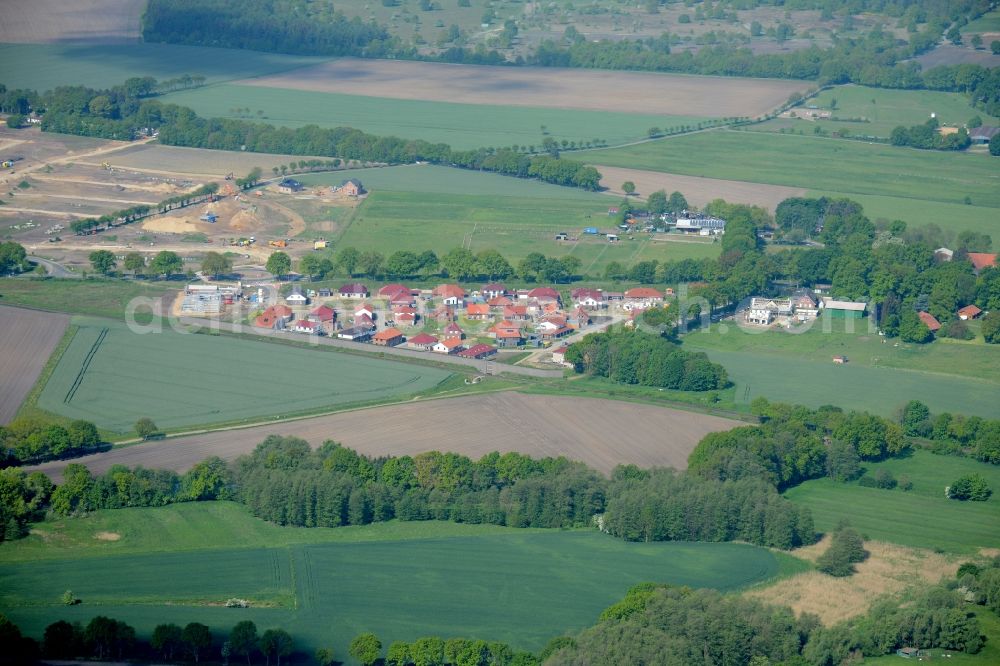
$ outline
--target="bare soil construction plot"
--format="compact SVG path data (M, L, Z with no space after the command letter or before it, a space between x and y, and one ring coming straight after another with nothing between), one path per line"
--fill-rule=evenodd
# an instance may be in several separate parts
M0 306L0 385L0 424L6 424L13 418L25 397L31 389L67 327L71 318L67 315Z
M139 40L141 16L145 6L145 0L4 0L0 5L0 42L17 43L74 42L99 42L104 44L118 42L134 42Z
M805 91L811 84L803 81L668 75L664 74L578 69L502 67L376 60L342 59L277 75L245 80L238 83L271 87L394 98L490 105L526 106L710 117L758 116L786 101L791 93Z
M594 165L603 176L601 184L612 193L624 196L621 186L625 181L632 181L636 186L636 192L639 197L644 198L654 191L665 190L668 194L674 191L680 191L689 202L697 206L702 206L715 199L721 198L731 203L742 203L762 206L773 212L779 202L787 198L805 196L807 189L799 188L664 173L651 171Z
M433 450L458 452L476 458L493 451L517 451L537 457L561 455L584 462L603 472L609 472L617 464L633 463L643 467L658 466L685 468L689 453L705 434L737 427L741 422L719 417L618 401L503 393L388 406L266 426L216 432L122 448L76 460L99 474L115 464L184 470L212 454L229 460L248 452L270 434L301 437L316 447L328 438L371 456L413 454ZM58 479L67 461L55 461L38 467Z
M326 160L331 158L214 150L149 144L135 146L116 153L111 161L111 166L139 170L151 173L170 173L212 178L220 178L232 172L237 176L243 176L256 166L263 170L265 179L273 176L272 167L302 160L317 159Z

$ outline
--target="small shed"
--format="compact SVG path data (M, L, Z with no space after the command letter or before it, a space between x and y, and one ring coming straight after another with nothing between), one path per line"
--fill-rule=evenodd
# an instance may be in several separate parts
M847 356L842 355L838 355L833 357L833 362L836 364L846 364L849 360Z
M923 657L923 653L918 648L912 647L903 647L896 650L896 655L900 657L909 659Z

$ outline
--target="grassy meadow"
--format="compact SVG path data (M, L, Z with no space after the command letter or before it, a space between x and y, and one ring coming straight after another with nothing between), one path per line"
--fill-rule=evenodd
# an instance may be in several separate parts
M135 43L131 44L0 44L0 82L11 88L25 88L43 91L62 85L81 85L93 87L108 87L117 85L134 76L152 76L160 80L178 77L185 74L206 76L208 82L218 82L277 73L326 61L324 57L297 56L230 49L176 45Z
M39 408L62 416L90 420L104 430L126 434L139 417L149 416L162 428L168 429L305 412L331 406L397 397L432 388L450 376L447 371L319 349L307 349L229 337L185 334L165 328L160 332L136 334L123 325L102 320L78 320L79 327L36 402Z
M759 132L711 131L609 150L586 151L574 155L593 163L707 177L800 187L847 196L871 195L889 198L906 208L907 216L891 215L893 219L903 219L911 224L934 223L957 231L969 228L1000 235L1000 215L994 215L991 221L982 216L969 223L962 215L941 219L938 210L921 208L924 202L962 204L968 196L973 206L1000 209L1000 172L995 161L989 155L915 150L885 145L805 136L764 134Z
M652 241L644 234L612 244L601 237L583 237L581 231L591 225L610 232L616 223L606 212L617 200L606 196L542 183L488 174L425 165L356 170L302 176L300 180L310 186L338 184L348 177L358 177L371 193L343 226L338 245L381 251L387 255L402 249L421 251L427 249L442 253L462 245L475 252L494 248L514 263L534 250L550 256L574 255L581 259L581 272L600 276L608 262L617 261L627 264L649 259L670 260L718 256L720 245L691 239ZM561 231L578 238L579 242L559 242L553 237Z
M158 623L201 621L218 636L240 620L253 619L261 629L283 625L292 632L303 651L331 644L339 655L346 655L348 642L361 631L374 630L385 643L427 635L470 636L506 641L517 649L538 650L551 638L593 624L601 610L619 599L629 586L646 580L731 590L779 575L788 557L743 544L672 543L630 544L593 531L546 531L436 523L393 523L346 529L281 528L254 520L235 504L209 503L151 509L102 511L86 518L41 523L27 540L0 546L0 601L10 617L31 635L40 635L45 625L59 618L86 621L97 613L128 621L144 636ZM230 597L250 598L257 607L236 612L218 605ZM64 607L58 599L66 588L83 600L81 606Z
M878 469L887 469L898 479L905 474L913 483L913 489L909 491L860 487L857 482L843 483L826 478L808 481L785 492L787 498L812 510L818 531L829 531L845 518L867 538L923 548L937 548L956 553L975 553L981 548L1000 548L1000 496L995 495L985 502L962 502L945 498L944 488L962 475L974 472L983 474L996 494L1000 489L1000 468L970 459L936 455L919 449L909 457L865 464L867 474L874 475Z
M783 127L792 128L797 132L812 133L817 126L830 133L840 130L849 131L852 135L875 136L888 138L893 128L900 125L909 126L925 123L934 113L942 125L962 126L974 116L979 116L985 125L998 124L999 120L969 104L969 99L965 94L922 90L892 90L853 85L844 85L825 90L807 102L807 106L816 106L819 110L830 111L832 116L841 120L823 120L811 121L776 119L754 126L754 129L773 131ZM809 112L808 108L801 107L795 111L801 114ZM832 100L836 100L836 108L831 108Z
M129 302L136 298L158 299L179 289L179 285L162 282L129 281L119 280L35 279L9 279L0 279L0 303L75 314L88 315L123 320Z
M446 143L457 149L473 149L481 147L534 146L539 149L545 137L581 143L601 139L613 144L646 138L648 129L655 126L662 128L697 124L703 118L516 106L500 106L386 98L226 83L167 95L163 100L192 108L203 117L243 118L279 126L296 127L313 124L323 127L351 127L375 134Z

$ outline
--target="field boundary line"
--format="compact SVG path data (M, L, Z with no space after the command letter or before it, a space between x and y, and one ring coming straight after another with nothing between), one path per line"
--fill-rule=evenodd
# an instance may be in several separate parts
M109 328L104 327L99 334L85 358L71 387L64 398L63 402L68 405L72 400L75 394L82 382L92 360L109 332Z

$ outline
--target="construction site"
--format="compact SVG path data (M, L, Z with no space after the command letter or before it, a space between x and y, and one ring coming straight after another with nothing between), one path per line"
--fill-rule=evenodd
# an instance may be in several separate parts
M298 160L297 156L253 154L159 146L151 138L129 143L43 133L36 128L13 130L0 127L0 236L24 245L30 254L42 256L79 271L89 270L89 253L104 248L121 256L134 250L150 255L163 250L176 251L186 262L195 264L205 252L232 253L232 258L250 265L262 264L274 249L281 248L294 257L309 252L337 234L340 220L348 219L359 201L327 187L307 188L291 193L279 191L279 177L271 178L273 169ZM242 189L236 182L256 167L262 171L262 180L254 188ZM215 193L185 198L214 183ZM93 220L91 228L74 230L81 220ZM167 212L159 212L166 201L175 201ZM144 211L149 211L125 217L123 211Z

